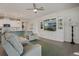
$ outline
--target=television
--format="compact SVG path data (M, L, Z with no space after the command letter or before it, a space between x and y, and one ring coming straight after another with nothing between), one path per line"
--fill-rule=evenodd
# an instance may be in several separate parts
M3 27L10 27L10 24L3 24Z

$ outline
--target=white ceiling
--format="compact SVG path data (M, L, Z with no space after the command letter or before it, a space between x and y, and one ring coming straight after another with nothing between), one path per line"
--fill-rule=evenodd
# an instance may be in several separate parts
M60 11L71 8L78 7L79 5L79 4L75 3L37 3L36 6L39 7L44 7L45 10L43 11L38 11L38 13L36 14L31 10L27 10L25 9L32 8L33 8L32 3L3 3L5 4L1 3L3 4L0 3L0 16L3 16L15 18L25 19L28 20L38 18L46 15L52 13Z

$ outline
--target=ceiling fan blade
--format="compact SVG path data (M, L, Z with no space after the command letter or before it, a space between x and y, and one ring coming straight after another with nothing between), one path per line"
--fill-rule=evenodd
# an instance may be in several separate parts
M36 7L36 4L34 2L33 5L34 9L38 9Z
M33 10L33 8L28 8L30 9L25 9L28 10Z
M0 16L0 19L3 19L4 17L5 16Z
M39 7L41 8L37 8L37 10L45 10L44 7Z

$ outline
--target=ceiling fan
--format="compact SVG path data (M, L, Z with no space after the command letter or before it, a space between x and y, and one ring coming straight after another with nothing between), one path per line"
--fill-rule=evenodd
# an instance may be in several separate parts
M44 10L44 7L39 7L38 9L35 3L33 3L33 8L26 9L29 10L33 10L35 14L36 13L38 12L36 11L40 11Z

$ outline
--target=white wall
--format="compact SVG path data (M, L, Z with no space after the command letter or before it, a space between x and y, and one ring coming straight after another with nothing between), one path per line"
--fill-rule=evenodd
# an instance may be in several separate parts
M59 12L50 14L42 17L29 22L33 23L33 32L37 34L41 37L46 38L51 40L62 41L60 42L66 41L71 42L71 26L69 25L70 23L69 24L69 19L72 19L75 24L76 22L79 23L79 7L75 7L77 8L74 8L66 10ZM58 22L59 17L60 18L64 19L63 20L64 25L63 23L63 29L62 30L58 29L58 28L57 26L57 31L53 32L54 31L45 31L41 29L40 28L40 22L46 19L50 19L48 18L57 18L56 21ZM79 25L78 23L76 27L75 25L74 34L75 34L74 39L76 43L79 43L79 35L78 37L79 33ZM58 25L59 24L57 24L57 25Z

